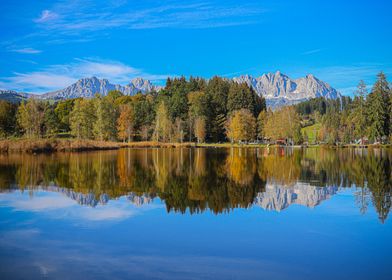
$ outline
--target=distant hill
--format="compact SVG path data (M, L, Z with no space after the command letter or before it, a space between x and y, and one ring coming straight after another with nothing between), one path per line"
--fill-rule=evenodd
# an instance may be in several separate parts
M23 100L24 100L28 99L31 95L31 94L19 92L14 91L10 90L0 90L0 100L6 100L13 103L17 103Z

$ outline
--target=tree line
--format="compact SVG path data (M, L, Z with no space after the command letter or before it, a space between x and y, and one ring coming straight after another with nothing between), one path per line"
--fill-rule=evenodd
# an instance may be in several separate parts
M249 118L252 124L256 123L256 119L261 112L266 110L265 99L257 95L253 89L244 83L239 84L224 78L216 77L208 80L192 77L188 80L182 77L173 79L168 78L165 86L159 93L153 92L131 96L127 96L118 91L111 91L105 96L96 94L94 98L80 98L56 101L45 101L33 98L19 104L12 104L1 100L0 107L1 137L8 137L13 135L31 138L56 136L60 134L71 135L77 139L116 140L126 141L153 140L167 142L197 141L202 142L208 141L213 142L225 141L229 135L234 141L254 139L257 132L256 125L248 128L244 126L240 132L233 128L237 121Z
M165 142L236 142L260 140L271 141L282 140L286 142L299 144L307 140L307 135L300 129L318 122L322 126L317 133L317 141L332 143L350 143L360 138L367 138L371 141L390 141L392 130L392 98L391 88L384 74L380 73L369 95L366 86L361 80L354 98L344 97L334 100L319 98L312 99L293 106L286 106L275 111L266 108L265 99L257 95L253 88L244 83L238 83L216 76L209 80L198 78L168 78L165 86L160 92L140 93L133 96L127 96L118 91L111 91L105 96L96 94L94 98L80 98L55 101L47 101L31 98L18 104L0 101L0 137L25 137L29 138L71 136L80 139L88 139L120 141L147 141L151 140Z
M347 96L334 100L327 100L322 98L318 98L303 102L296 105L297 112L301 115L303 121L305 120L321 124L321 128L317 134L317 140L331 144L340 143L352 143L356 141L365 140L371 143L376 142L392 142L392 88L384 73L380 72L377 76L377 79L369 94L366 84L361 80L358 85L353 98Z

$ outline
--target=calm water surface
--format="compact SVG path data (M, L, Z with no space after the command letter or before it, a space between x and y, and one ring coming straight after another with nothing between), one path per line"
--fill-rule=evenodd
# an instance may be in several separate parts
M387 150L269 149L143 149L80 153L67 153L47 155L0 155L0 279L285 279L392 279L392 225L390 217L392 182L392 152Z

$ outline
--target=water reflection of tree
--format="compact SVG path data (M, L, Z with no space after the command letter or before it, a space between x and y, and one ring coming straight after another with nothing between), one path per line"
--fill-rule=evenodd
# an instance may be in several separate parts
M248 207L252 204L257 193L263 190L267 181L289 187L299 181L308 182L312 185L322 187L327 186L356 187L356 200L362 213L366 211L370 196L382 222L386 219L391 207L391 153L380 150L280 149L190 149L185 148L177 149L168 148L166 149L142 149L84 153L69 153L46 155L35 155L17 154L0 156L0 187L5 190L17 185L21 189L33 190L39 186L43 188L55 185L83 194L92 194L98 199L104 194L114 198L132 193L140 195L145 194L151 197L159 196L165 203L168 211L173 211L197 213L210 208L215 214L239 207Z
M391 206L392 181L391 166L392 162L391 157L391 153L384 150L376 149L363 150L361 149L334 150L326 149L308 150L305 156L309 162L309 170L307 170L306 178L310 178L314 183L322 186L335 185L345 188L356 187L356 201L359 205L361 212L366 212L367 207L369 200L367 192L371 192L372 201L379 215L380 220L384 222L390 210Z
M280 149L273 149L265 153L259 158L258 165L258 175L265 181L272 181L286 186L290 186L299 180L301 172L301 166L302 150L298 150L288 149L278 148Z

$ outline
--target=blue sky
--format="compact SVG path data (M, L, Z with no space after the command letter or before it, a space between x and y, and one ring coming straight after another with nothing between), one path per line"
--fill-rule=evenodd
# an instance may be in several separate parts
M245 74L258 76L266 72L280 71L294 78L311 73L338 89L344 94L352 94L359 80L363 79L369 84L373 83L376 74L381 70L392 77L392 3L386 0L358 1L282 1L215 1L211 0L199 1L127 1L123 0L93 1L86 0L36 1L12 1L2 0L0 4L2 16L0 20L0 88L40 93L62 88L83 77L95 76L108 79L112 82L125 84L134 77L144 77L161 84L167 76L186 75L208 77L219 75L230 77Z

